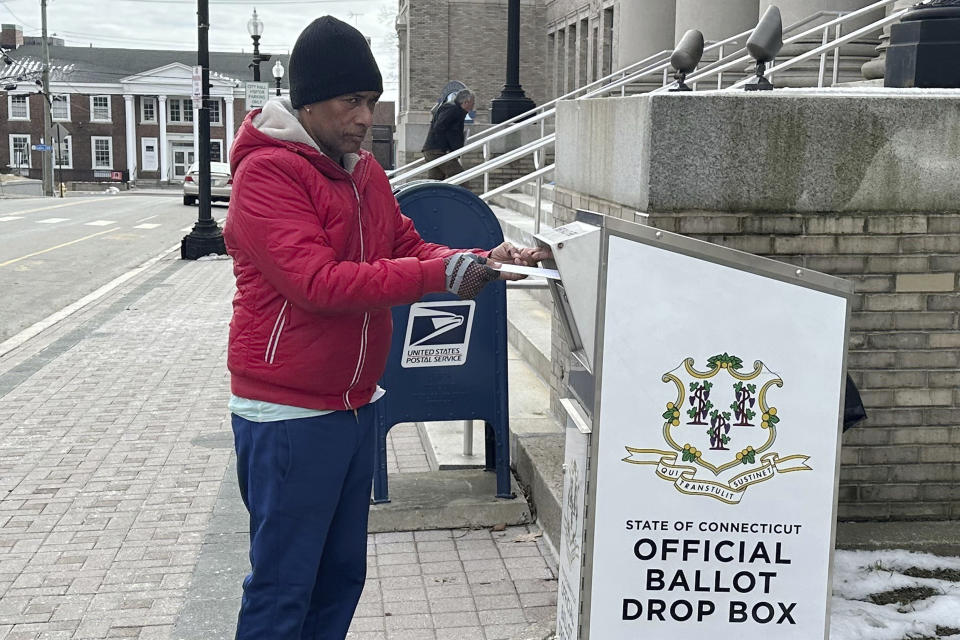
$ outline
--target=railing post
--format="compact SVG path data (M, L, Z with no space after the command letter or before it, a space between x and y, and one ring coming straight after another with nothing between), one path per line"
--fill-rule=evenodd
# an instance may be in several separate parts
M836 85L838 81L839 71L839 62L840 46L837 46L834 50L833 71L831 87ZM836 40L839 40L842 36L842 23L838 23L836 26Z
M485 143L482 147L482 151L484 162L485 163L489 160L490 154L489 147L489 143ZM485 192L489 191L489 171L485 171L483 175L483 191Z
M465 420L463 423L463 456L473 456L473 420Z
M624 97L626 94L626 86L625 84L621 84L620 91L621 89L621 97ZM622 80L626 77L626 73L624 70L621 75L621 80Z
M718 63L723 59L724 55L724 45L720 44L718 50ZM717 89L720 90L722 89L722 85L723 71L718 72L717 85Z
M540 233L541 219L542 191L543 180L541 176L537 176L535 184L535 205L534 234ZM543 150L539 149L534 152L534 166L535 170L539 170L543 164Z
M827 54L825 50L820 57L820 63L818 79L818 88L822 88L823 84ZM829 38L829 27L824 27L822 39L822 45L826 45Z

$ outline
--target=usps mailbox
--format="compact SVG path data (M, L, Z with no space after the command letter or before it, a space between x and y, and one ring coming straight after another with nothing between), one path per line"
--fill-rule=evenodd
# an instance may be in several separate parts
M555 305L575 358L567 379L570 396L562 401L568 416L556 637L563 639L623 640L639 638L699 639L710 637L747 640L828 638L831 564L833 545L851 283L826 275L616 219L580 212L577 222L537 235L538 242L551 247L561 279L551 284Z
M509 461L509 421L507 375L506 291L504 282L494 282L487 285L474 300L462 300L451 294L429 294L415 304L393 307L393 337L386 370L380 383L388 393L374 404L377 424L374 487L374 503L389 502L386 454L386 439L389 429L398 423L424 421L483 420L485 424L485 468L496 472L497 497L512 498ZM404 214L410 217L423 240L456 248L492 248L503 242L503 234L497 219L486 203L465 188L434 181L418 181L399 188L395 194Z

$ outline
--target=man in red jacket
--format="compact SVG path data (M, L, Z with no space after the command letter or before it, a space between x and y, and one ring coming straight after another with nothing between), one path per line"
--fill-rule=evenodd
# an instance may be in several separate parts
M548 254L503 243L491 251L454 249L424 242L398 206L384 172L369 153L360 149L382 89L381 76L366 40L356 29L327 15L314 21L300 34L290 57L290 100L273 100L246 116L230 152L234 187L223 237L234 262L237 289L229 337L228 366L231 373L231 409L241 494L250 516L250 574L246 577L236 636L238 640L344 639L365 582L367 520L373 469L374 439L373 403L386 392L376 385L385 368L391 334L390 306L411 303L430 293L449 291L465 298L474 297L489 280L516 278L490 268L498 262L533 265Z

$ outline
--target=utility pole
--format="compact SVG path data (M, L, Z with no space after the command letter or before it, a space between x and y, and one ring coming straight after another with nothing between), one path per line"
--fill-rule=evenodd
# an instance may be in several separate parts
M50 152L41 151L42 163L42 188L45 196L53 196L53 160L55 151L52 146L51 127L52 114L50 105L49 78L50 63L49 54L49 47L47 31L47 0L41 0L42 40L43 65L42 69L41 82L44 101L43 134L43 143L52 147Z
M199 195L199 207L198 220L189 234L181 240L181 258L193 260L211 254L225 255L226 251L220 227L213 219L211 211L210 172L209 52L208 47L209 17L208 0L198 0L198 64L201 68L201 106L199 110Z

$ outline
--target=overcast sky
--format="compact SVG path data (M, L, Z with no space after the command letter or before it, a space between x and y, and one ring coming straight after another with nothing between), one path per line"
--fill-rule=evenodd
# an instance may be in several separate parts
M328 13L354 25L372 40L372 46L384 77L385 100L395 100L397 88L397 51L394 24L398 0L208 0L210 19L209 45L211 51L252 51L252 44L246 25L255 7L264 26L259 48L265 53L288 53L301 30L313 19ZM48 32L64 39L67 45L108 47L193 50L197 45L197 0L47 0ZM22 25L25 35L41 35L40 0L0 0L0 22ZM261 73L269 78L271 62L266 64Z

